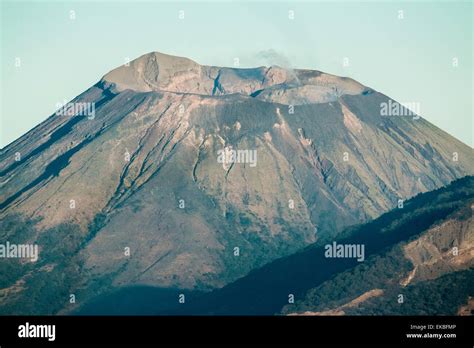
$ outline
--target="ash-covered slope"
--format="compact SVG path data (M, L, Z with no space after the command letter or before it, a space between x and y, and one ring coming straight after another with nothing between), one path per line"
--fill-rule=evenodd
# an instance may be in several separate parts
M381 104L390 102L389 98L352 80L309 70L288 70L278 67L247 69L237 69L202 66L188 59L150 53L110 72L98 83L75 99L73 103L95 103L95 117L53 115L0 152L1 217L19 214L27 220L38 217L36 238L65 222L78 225L80 242L74 254L85 261L81 265L81 287L87 289L90 279L102 279L107 286L138 284L197 289L220 287L273 259L292 253L319 239L330 239L344 226L373 218L396 206L399 200L442 186L457 178L474 173L474 157L470 148L419 117L381 117ZM244 150L243 163L220 163L218 152L224 150Z

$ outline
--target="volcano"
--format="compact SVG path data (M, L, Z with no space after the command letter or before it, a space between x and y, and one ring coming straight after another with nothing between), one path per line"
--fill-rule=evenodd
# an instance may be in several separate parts
M274 66L243 69L201 65L189 59L153 52L142 56L106 74L99 82L71 101L72 105L91 106L59 111L0 151L0 215L8 224L1 239L21 243L19 224L35 225L25 240L38 243L40 250L38 262L24 266L46 277L75 260L75 276L63 283L65 293L85 293L84 297L103 292L106 288L139 285L206 291L224 286L272 260L297 252L317 240L332 242L343 228L372 220L420 193L436 189L464 176L474 174L474 157L472 149L418 115L384 115L382 108L398 102L349 78L335 76L318 71ZM28 282L28 272L23 271L4 281L3 290L17 295L0 299L0 306L21 294ZM67 227L71 232L57 232Z

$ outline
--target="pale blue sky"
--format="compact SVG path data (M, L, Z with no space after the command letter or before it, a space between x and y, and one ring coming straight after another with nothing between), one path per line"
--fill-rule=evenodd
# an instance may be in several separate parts
M98 81L105 73L124 63L126 57L135 58L147 52L156 51L188 57L202 64L232 66L236 56L243 67L277 64L288 64L296 68L308 68L351 77L401 102L419 102L422 116L473 147L473 51L472 32L473 6L471 1L371 2L346 1L328 2L237 1L233 2L201 1L176 2L92 1L61 2L55 1L4 1L1 6L1 148L13 141L53 113L58 102L70 100ZM348 56L350 67L342 67L343 58ZM453 57L458 57L459 65L456 69L452 64ZM15 57L20 57L21 67L15 67ZM289 19L288 10L294 10L294 20ZM70 10L75 11L75 20L70 19ZM184 10L184 19L179 19L179 10ZM399 19L399 10L403 10L404 19Z

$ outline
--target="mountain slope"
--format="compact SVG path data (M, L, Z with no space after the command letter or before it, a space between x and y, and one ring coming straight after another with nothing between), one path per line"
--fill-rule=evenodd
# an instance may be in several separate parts
M239 69L202 66L188 59L150 53L108 73L99 82L71 102L94 104L94 117L54 115L0 151L0 206L2 218L20 215L23 220L36 222L33 240L44 238L43 234L62 226L75 226L79 243L73 255L83 260L78 287L88 289L95 278L114 287L136 284L207 290L227 284L270 261L297 251L317 240L330 240L344 227L369 220L396 206L398 201L447 184L457 178L474 173L474 157L471 149L421 118L380 116L381 105L391 99L352 80L309 70L287 70L279 67ZM217 152L233 150L256 151L256 162L219 163Z
M474 265L474 247L472 243L474 236L472 208L474 204L474 177L467 177L456 181L444 188L419 195L405 203L404 209L397 208L368 223L348 228L341 233L337 243L345 245L360 244L365 245L365 259L362 263L353 258L327 258L325 244L318 242L302 251L275 261L222 288L196 298L188 304L166 314L245 315L300 314L311 315L374 314L402 314L406 315L431 314L456 314L460 306L468 303L468 298L473 296L472 269ZM404 306L398 303L398 294L404 294ZM289 304L289 295L293 295L295 302ZM444 303L437 300L444 295Z
M421 235L417 235L408 242L397 245L388 251L362 265L338 275L321 285L308 291L305 296L294 304L285 306L282 313L328 314L333 315L456 315L462 305L467 304L468 300L474 293L474 222L472 212L474 201L471 196L452 213L426 230ZM344 307L346 302L378 290L377 296L370 296L361 300L355 305Z

